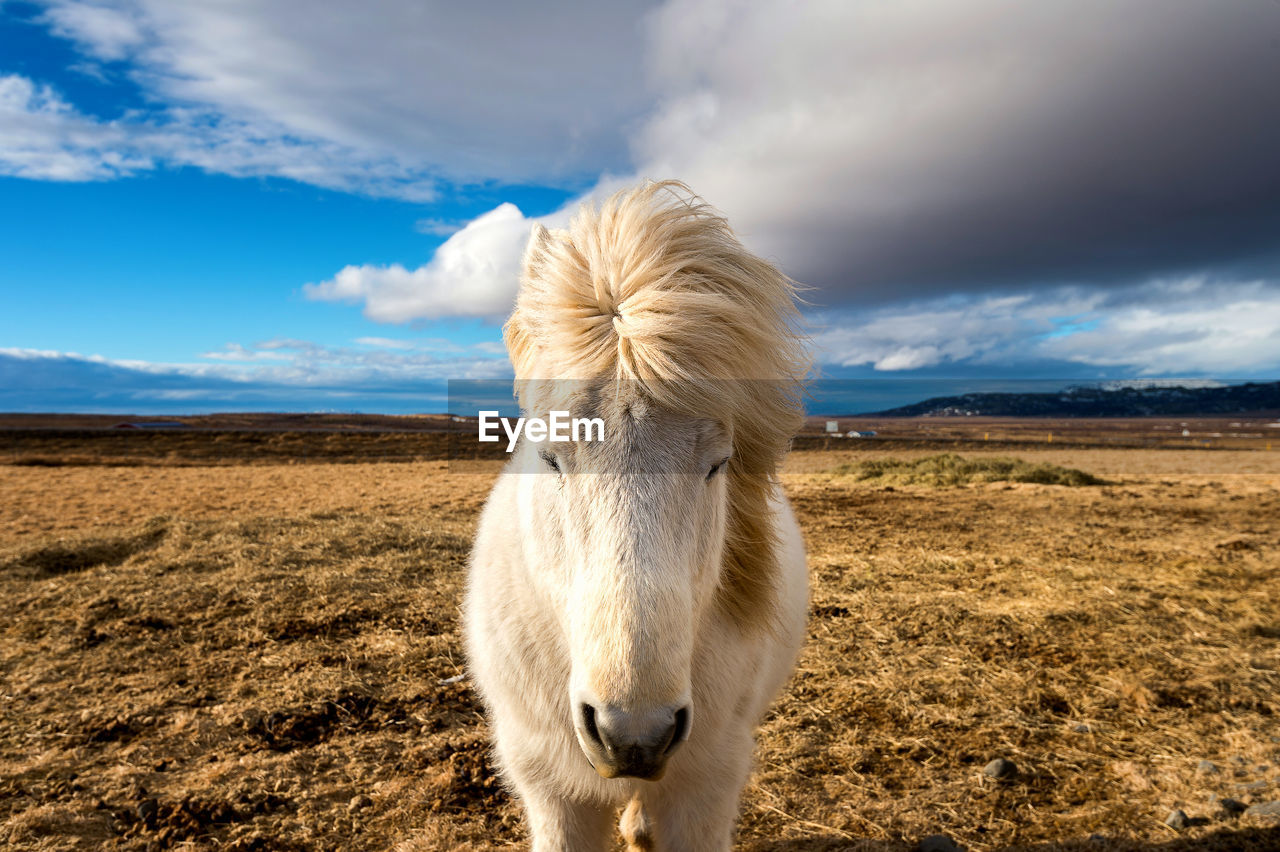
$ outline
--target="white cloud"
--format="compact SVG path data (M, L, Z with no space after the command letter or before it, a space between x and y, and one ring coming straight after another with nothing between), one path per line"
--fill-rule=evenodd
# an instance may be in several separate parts
M1253 282L1213 285L1200 279L1178 282L1160 282L1149 286L1140 301L1108 306L1098 313L1096 327L1044 340L1037 349L1046 356L1100 366L1133 365L1142 375L1199 372L1210 374L1263 373L1280 369L1280 287L1273 283Z
M876 361L875 368L884 371L912 370L936 365L942 360L942 356L937 346L928 345L916 347L900 347Z
M530 232L530 222L515 205L506 203L479 217L441 245L430 262L412 271L398 264L387 266L366 265L345 267L329 280L304 286L308 298L326 301L363 302L365 315L375 321L396 323L448 317L481 317L498 321L510 311L517 285L521 252Z
M90 50L97 58L108 61L123 60L129 53L143 44L144 36L139 19L131 10L92 3L69 2L52 4L44 13L43 17L51 26L51 30L57 35L75 40Z
M396 350L456 354L466 353L505 356L506 352L505 347L500 341L487 340L465 345L443 337L433 337L404 339L371 336L356 338L353 342L361 346Z
M304 292L309 299L363 303L365 316L378 322L401 323L457 317L475 317L494 322L503 321L513 307L518 288L520 261L534 223L551 228L563 228L582 202L595 203L635 181L631 176L606 175L588 192L543 217L525 217L514 204L505 203L484 214L457 230L437 249L429 262L411 270L399 264L347 266L329 280L304 285Z
M354 342L359 345L365 346L403 350L410 350L416 347L414 342L407 340L399 340L382 337L362 337L356 339Z
M79 114L54 91L19 75L0 75L0 174L17 177L63 181L81 181L113 177L152 167L151 159L132 150L125 134L112 125L98 123Z
M846 367L867 365L886 372L969 363L1013 370L1031 362L1062 362L1118 369L1144 375L1182 374L1259 375L1280 369L1280 330L1273 318L1280 315L1280 282L1211 282L1199 277L1169 281L1158 281L1110 292L1063 287L1025 296L934 300L902 306L829 313L822 318L824 325L813 336L819 362Z
M505 357L507 354L505 343L501 341L483 341L475 344L472 348L476 351L485 354Z
M463 223L435 218L421 218L414 223L415 230L424 234L438 236L449 236L457 232L463 227Z
M441 176L454 181L590 180L603 169L626 166L626 133L648 104L643 87L640 22L645 4L553 2L493 6L461 3L424 4L411 0L383 3L371 11L337 0L262 3L246 0L53 0L43 17L53 32L71 39L98 60L128 62L133 77L153 99L210 115L232 125L271 130L269 134L348 152L347 174L319 181L322 186L361 185L350 177L362 161L389 161L411 174Z
M1068 308L1060 296L1053 307L1035 304L1029 296L947 299L855 312L834 313L819 317L813 345L822 363L844 366L872 365L879 371L911 370L951 362L995 357L1007 347L1053 330L1050 316ZM1069 309L1079 314L1084 306L1074 299Z
M387 159L373 160L330 143L300 140L289 136L282 128L236 122L193 110L175 108L155 117L132 115L106 123L80 113L51 88L19 75L0 76L0 175L55 181L88 181L122 177L168 165L197 167L207 171L238 176L278 176L337 190L429 202L435 195L434 181Z
M255 375L266 375L275 365L260 362L279 362L291 370L305 369L312 372L317 369L350 370L375 369L382 371L403 372L406 377L426 367L425 377L453 378L449 371L460 365L464 372L495 370L500 374L508 368L504 349L495 353L484 343L466 346L434 338L404 340L376 337L363 337L352 341L356 346L337 346L289 338L278 338L246 344L229 343L220 350L203 353L200 357L220 364L184 365L184 369L204 369L223 370L225 375L240 375L246 371Z
M0 355L7 356L15 359L24 360L49 359L64 357L74 357L79 358L84 357L73 353L66 353L55 350L44 350L21 347L0 347Z
M229 343L220 351L212 351L203 353L198 357L218 361L237 363L246 363L264 361L283 361L289 359L286 354L259 347L255 348L246 347L238 343Z

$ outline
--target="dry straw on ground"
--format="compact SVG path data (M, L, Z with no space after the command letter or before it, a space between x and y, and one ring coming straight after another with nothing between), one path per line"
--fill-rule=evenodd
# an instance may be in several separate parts
M447 474L442 463L188 467L0 467L6 505L0 508L0 843L21 849L482 849L523 843L518 811L487 770L484 724L462 674L456 610L470 533L490 479ZM751 850L911 849L922 836L944 832L971 849L1280 848L1280 823L1224 810L1228 796L1246 805L1280 798L1280 476L1121 472L1149 462L1096 456L1091 470L1114 484L1074 487L1000 482L938 488L814 472L785 477L810 547L814 588L810 633L796 676L761 731L757 771L744 800L739 847ZM1019 769L1003 782L985 777L982 767L999 756ZM835 461L793 458L794 470L830 470ZM1162 822L1177 807L1193 824L1178 832Z
M976 483L1007 482L1070 486L1103 485L1107 480L1079 470L1043 462L1029 462L1022 459L997 456L963 456L953 452L911 459L884 458L844 464L834 468L833 473L851 475L859 481L870 481L884 485L922 485L938 487L951 487Z

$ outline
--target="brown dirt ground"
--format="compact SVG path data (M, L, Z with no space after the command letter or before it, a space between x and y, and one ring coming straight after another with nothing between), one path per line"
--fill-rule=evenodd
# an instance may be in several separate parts
M1227 797L1246 804L1280 799L1280 469L1264 453L1066 450L1045 459L1101 474L1114 484L1080 488L995 484L956 489L884 488L821 472L849 459L845 453L794 453L785 480L809 543L814 593L809 638L792 681L761 729L756 773L744 797L738 847L744 850L908 850L924 835L945 832L972 849L1278 849L1280 824L1224 809ZM519 811L487 769L484 721L464 679L456 608L471 534L491 477L450 473L443 462L412 463L188 466L0 466L0 842L19 849L479 849L523 844ZM1005 783L983 779L982 767L995 756L1013 760L1020 772ZM1197 824L1176 833L1161 822L1176 807Z

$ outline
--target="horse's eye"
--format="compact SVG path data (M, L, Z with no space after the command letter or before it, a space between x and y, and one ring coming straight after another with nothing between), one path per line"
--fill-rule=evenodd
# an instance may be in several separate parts
M548 451L543 451L538 455L555 473L560 474L561 470L557 459L554 454Z
M707 475L706 480L709 481L713 478L721 471L725 464L730 460L727 457L714 464Z

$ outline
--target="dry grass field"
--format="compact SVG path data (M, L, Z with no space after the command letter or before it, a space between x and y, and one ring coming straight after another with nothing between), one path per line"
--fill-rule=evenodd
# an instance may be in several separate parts
M1006 454L1082 469L1106 483L1077 486L993 482L941 488L830 472L869 458L919 458L928 448L793 452L785 479L809 543L813 589L809 636L796 675L761 729L755 773L742 807L738 847L745 850L910 850L926 835L945 833L970 850L1280 849L1280 821L1245 807L1280 800L1280 452L1043 448ZM125 459L102 465L90 449L63 446L39 463L0 464L0 845L16 849L488 849L524 844L518 810L488 770L484 722L465 678L456 614L470 537L492 475L451 473L444 461L335 463L319 450L290 459ZM998 781L982 773L993 758L1012 760L1017 773ZM1180 831L1163 824L1175 808L1190 818Z

